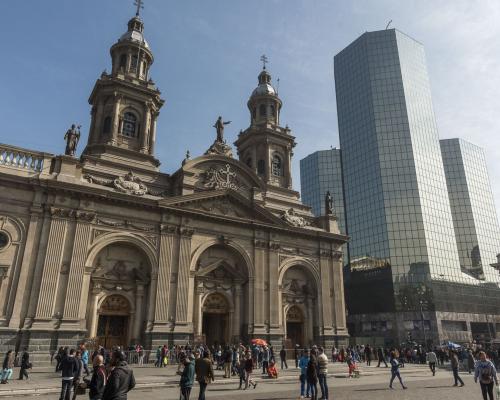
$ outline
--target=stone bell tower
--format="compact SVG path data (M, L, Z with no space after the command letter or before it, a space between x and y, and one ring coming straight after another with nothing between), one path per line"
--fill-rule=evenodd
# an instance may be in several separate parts
M267 59L264 55L261 59L264 64L263 69L258 77L258 85L250 97L247 104L250 112L250 126L240 133L235 143L238 151L239 159L255 171L267 184L288 189L292 188L291 162L292 150L296 143L288 127L283 128L279 124L280 112L282 103L275 88L271 84L271 76L266 69Z
M112 65L111 73L103 72L97 81L88 101L92 106L90 131L87 145L82 155L82 159L87 163L105 165L112 164L118 168L121 163L125 169L138 168L148 170L158 171L159 162L154 156L154 147L156 135L156 123L159 111L165 101L160 98L160 92L148 74L154 59L149 46L143 35L144 25L138 13L128 23L128 29L110 49Z

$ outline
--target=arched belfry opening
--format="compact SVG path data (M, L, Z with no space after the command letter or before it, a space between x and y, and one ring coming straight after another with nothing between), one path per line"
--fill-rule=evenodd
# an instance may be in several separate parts
M194 316L195 335L198 341L211 345L237 343L241 340L245 340L248 336L248 320L249 298L249 267L243 256L236 250L225 244L216 244L203 251L196 262Z
M144 334L146 325L149 300L149 289L151 278L151 266L147 254L134 244L123 242L112 243L101 249L95 258L90 277L90 283L89 300L87 309L88 333L97 343L108 348L115 346L127 346L134 343L146 343Z

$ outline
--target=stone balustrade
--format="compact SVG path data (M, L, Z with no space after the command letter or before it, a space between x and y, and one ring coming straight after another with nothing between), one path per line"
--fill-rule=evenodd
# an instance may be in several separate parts
M45 163L50 161L49 154L42 152L34 151L4 144L0 144L0 167L9 167L36 173L42 172Z

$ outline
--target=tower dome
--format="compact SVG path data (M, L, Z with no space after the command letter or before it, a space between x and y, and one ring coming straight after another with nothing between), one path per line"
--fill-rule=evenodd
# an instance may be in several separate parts
M275 88L271 85L271 76L264 66L263 69L258 76L258 86L253 91L247 104L251 114L251 125L255 124L270 123L275 125L279 125L279 116L282 103Z

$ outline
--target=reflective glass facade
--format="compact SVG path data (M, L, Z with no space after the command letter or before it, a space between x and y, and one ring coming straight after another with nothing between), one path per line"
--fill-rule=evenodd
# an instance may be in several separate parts
M341 159L341 149L330 149L317 151L309 155L300 161L301 197L303 203L309 205L312 209L315 216L325 215L325 196L327 191L330 191L333 201L334 207L334 211L338 218L338 223L341 233L346 233L345 222ZM344 261L348 263L346 247L344 248Z
M475 277L492 281L498 281L498 271L489 265L497 262L496 254L500 252L500 230L487 170L484 152L480 147L460 139L446 139L440 141L445 172L460 260L461 267L463 271Z
M418 274L435 276L460 277L461 273L437 131L432 104L423 45L395 29L365 33L335 57L335 81L340 139L343 158L347 224L351 240L349 244L351 259L368 255L389 261L395 282L403 276Z

